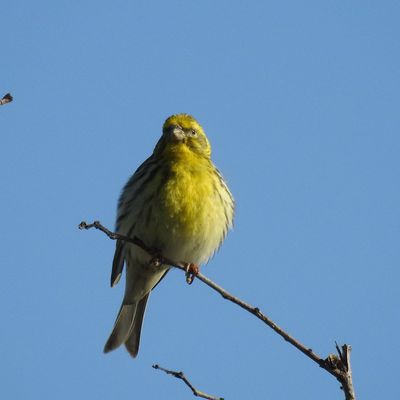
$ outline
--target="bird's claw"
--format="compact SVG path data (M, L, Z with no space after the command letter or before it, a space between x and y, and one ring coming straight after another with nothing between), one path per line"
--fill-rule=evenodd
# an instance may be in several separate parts
M189 263L187 263L185 268L186 270L186 282L190 285L192 284L196 276L199 274L200 268L197 264Z
M151 254L153 255L150 261L150 265L155 266L153 267L158 267L162 265L162 259L161 252L157 249L152 249Z
M159 267L161 264L160 257L156 256L152 257L150 261L150 265L154 266L155 267Z

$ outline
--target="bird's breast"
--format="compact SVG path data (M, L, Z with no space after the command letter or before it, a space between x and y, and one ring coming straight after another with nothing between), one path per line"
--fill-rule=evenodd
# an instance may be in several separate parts
M218 177L216 177L210 162L198 163L188 163L178 162L171 165L165 176L165 182L161 187L157 199L158 207L154 210L153 221L157 224L156 231L156 236L166 256L178 261L183 261L197 263L205 263L218 247L227 229L224 211L224 205L221 201L221 197L218 193Z
M173 166L167 175L166 183L162 187L159 197L160 210L164 215L165 219L165 223L172 233L176 231L189 236L192 236L206 228L208 218L214 214L213 209L216 205L213 200L215 195L214 181L211 168L206 166L190 167L178 165Z

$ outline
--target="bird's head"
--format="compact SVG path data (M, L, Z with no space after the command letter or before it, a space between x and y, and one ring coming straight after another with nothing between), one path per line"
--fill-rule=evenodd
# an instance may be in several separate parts
M199 155L209 158L211 154L211 147L203 129L195 118L187 114L177 114L169 117L165 122L163 126L163 133L156 147L155 152L160 154L169 151L177 152L182 151L189 150Z

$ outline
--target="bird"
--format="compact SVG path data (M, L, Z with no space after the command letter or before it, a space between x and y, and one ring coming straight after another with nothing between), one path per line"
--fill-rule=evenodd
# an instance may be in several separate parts
M155 249L164 257L194 268L197 273L199 265L207 263L221 245L233 224L235 201L222 175L211 160L211 145L202 127L193 116L183 113L169 116L163 125L162 134L149 158L142 163L123 188L118 203L116 225L115 231L122 235L139 238L148 248ZM115 286L120 279L125 265L126 275L124 297L112 331L104 347L105 354L116 349L123 344L133 358L137 357L143 320L150 293L167 274L171 266L151 262L153 257L140 247L119 239L116 243L111 275L111 287Z

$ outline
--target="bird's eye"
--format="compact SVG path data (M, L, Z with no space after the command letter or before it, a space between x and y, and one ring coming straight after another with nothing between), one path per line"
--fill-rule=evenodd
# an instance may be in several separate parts
M196 130L192 129L191 131L190 129L190 134L192 137L196 137L197 135L197 134Z

